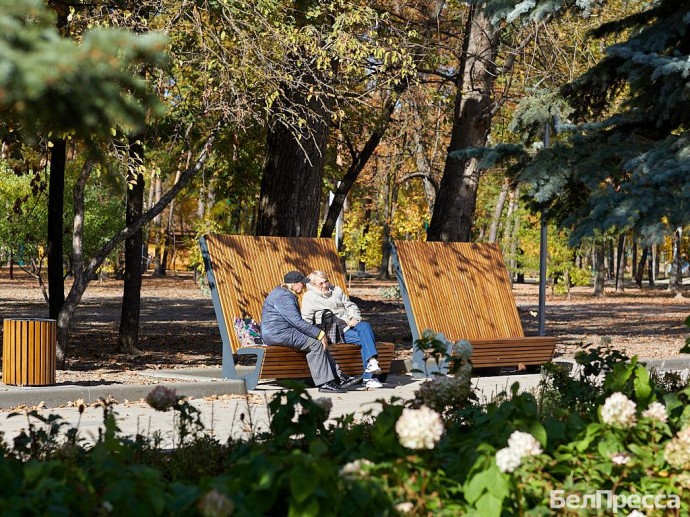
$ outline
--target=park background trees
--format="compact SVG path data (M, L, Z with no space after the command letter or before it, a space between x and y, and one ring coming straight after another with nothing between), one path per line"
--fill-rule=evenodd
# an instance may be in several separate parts
M90 281L100 272L125 276L133 287L123 302L120 350L136 350L139 267L150 267L154 275L191 264L174 258L196 248L195 237L207 231L274 235L335 236L351 270L378 269L381 279L389 274L388 244L394 239L464 240L498 242L516 279L537 269L538 215L548 209L550 224L550 274L563 290L576 278L589 282L589 268L594 267L595 289L603 290L603 275L617 273L620 289L628 255L633 275L641 285L641 271L658 267L669 239L674 238L676 273L683 254L686 92L683 32L688 5L615 0L607 2L330 2L158 0L91 3L50 1L47 9L29 0L8 4L2 22L8 27L0 56L7 70L2 77L2 202L9 217L0 223L2 252L28 267L44 286L44 255L54 247L41 236L49 220L46 201L59 156L64 158L65 172L61 266L45 295L55 303L64 274L74 280L58 315L66 344L70 318ZM548 123L558 129L549 150L536 148ZM35 52L17 59L16 40ZM165 61L156 35L166 36ZM123 49L110 60L106 45ZM660 87L666 93L662 104L655 95Z

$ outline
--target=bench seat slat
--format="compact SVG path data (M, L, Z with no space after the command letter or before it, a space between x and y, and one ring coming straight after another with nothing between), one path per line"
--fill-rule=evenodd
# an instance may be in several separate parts
M305 357L305 353L288 347L274 346L264 346L265 355L260 378L273 378L277 379L296 378L309 378L310 374ZM360 349L357 345L345 344L338 344L328 346L336 361L344 372L350 375L358 375L362 373L362 363ZM388 373L394 354L394 343L377 342L378 360L383 373Z

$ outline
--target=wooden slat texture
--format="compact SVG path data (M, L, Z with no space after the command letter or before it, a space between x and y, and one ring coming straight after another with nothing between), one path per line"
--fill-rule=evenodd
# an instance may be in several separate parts
M5 319L3 325L3 383L10 385L31 386L51 385L55 383L56 359L56 340L57 332L55 320Z
M530 336L511 339L507 338L488 340L472 340L474 351L471 362L476 367L514 366L519 364L530 365L538 365L551 360L557 338L549 336Z
M261 377L278 379L293 378L310 378L310 373L305 358L305 354L287 347L271 346L266 348L266 354L262 368ZM338 344L329 346L335 360L344 372L351 375L361 374L363 368L360 349L357 345ZM391 362L394 357L394 344L378 342L377 347L379 364L383 372L389 372Z
M498 245L492 244L396 241L395 245L415 324L420 334L426 329L441 332L451 340L468 339L475 349L472 359L474 365L479 367L521 363L528 364L540 364L551 359L555 345L555 337L525 337L505 265Z
M500 250L497 245L487 244L397 241L395 245L409 295L414 317L420 332L427 328L443 333L451 339L475 339L501 337L519 337L524 335L507 274Z
M341 269L339 258L332 239L323 239L296 237L261 237L234 235L219 235L211 234L206 237L223 313L229 328L236 317L251 317L260 322L262 305L265 298L270 291L282 282L283 275L291 270L297 270L306 275L315 270L321 270L327 273L331 281L347 292L345 279ZM234 353L241 346L234 330L228 328Z
M307 274L317 269L325 271L332 283L341 287L347 294L346 281L333 239L294 237L264 237L209 234L206 238L216 285L210 287L217 290L233 353L241 346L232 325L236 317L251 317L260 323L263 302L268 293L282 282L283 275L292 269ZM261 373L262 379L303 378L310 377L304 353L285 347L271 346L265 347L266 353ZM331 346L334 357L343 370L350 374L361 374L363 368L361 358L360 348L355 345L336 344ZM384 372L388 372L394 353L394 345L390 343L377 343L380 366Z

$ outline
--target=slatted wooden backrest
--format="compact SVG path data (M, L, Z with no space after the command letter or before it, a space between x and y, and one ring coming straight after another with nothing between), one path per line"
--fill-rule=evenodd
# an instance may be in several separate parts
M204 237L208 249L215 285L210 286L212 290L216 290L233 352L236 352L240 345L232 325L236 317L251 317L260 322L262 306L265 298L270 291L281 283L285 273L294 269L306 275L315 270L322 270L328 275L331 282L347 291L345 278L333 239L296 237L263 237L209 234ZM219 316L219 324L223 324Z
M411 310L419 334L428 328L443 333L450 339L485 339L509 337L524 337L521 321L516 306L506 268L499 247L492 244L396 241L395 245L399 264L407 291Z

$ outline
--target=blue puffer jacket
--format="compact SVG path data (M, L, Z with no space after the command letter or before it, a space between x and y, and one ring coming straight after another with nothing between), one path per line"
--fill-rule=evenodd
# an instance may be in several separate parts
M277 345L281 344L292 345L303 345L307 343L309 338L317 338L321 332L320 328L307 322L302 319L296 296L286 288L279 286L268 294L263 305L261 323L261 333L264 343L268 345Z

